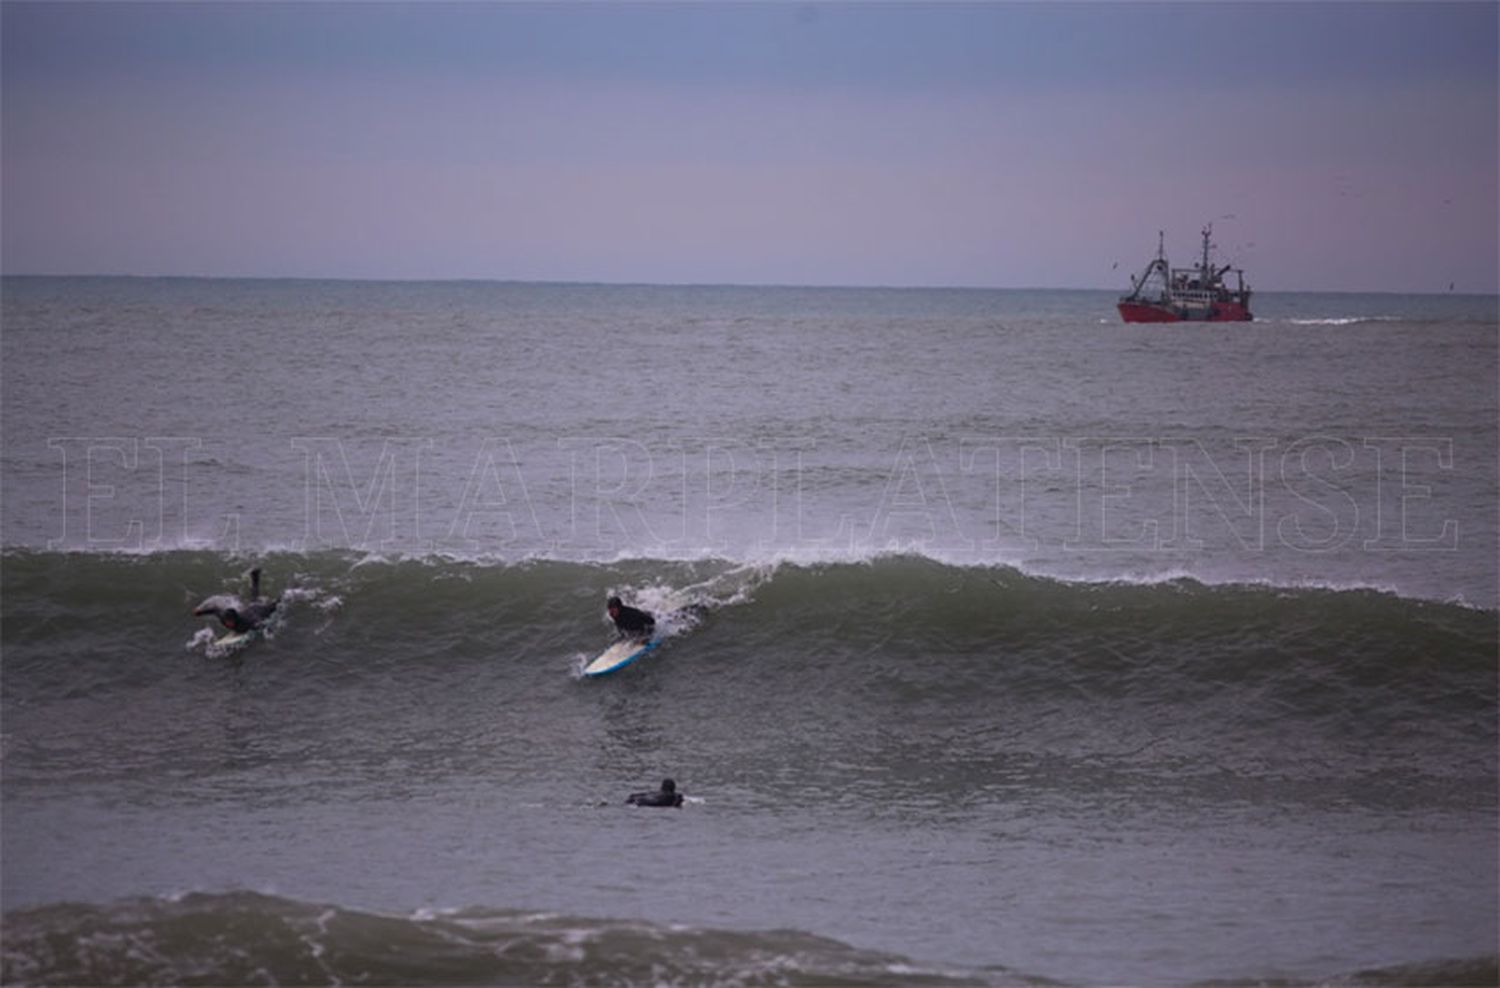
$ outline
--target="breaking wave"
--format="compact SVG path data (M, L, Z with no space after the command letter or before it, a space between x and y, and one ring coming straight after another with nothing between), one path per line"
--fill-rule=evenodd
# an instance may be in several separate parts
M990 986L1057 985L1054 981L996 967L969 970L932 965L794 930L741 931L486 908L427 910L403 917L243 891L122 900L103 905L64 904L9 912L4 917L2 981L8 985L140 985L147 984L262 985L653 985L678 984L896 986ZM1285 986L1425 986L1494 985L1497 974L1496 957L1477 957L1363 971L1317 980L1275 979ZM1263 977L1204 982L1217 988L1268 984Z

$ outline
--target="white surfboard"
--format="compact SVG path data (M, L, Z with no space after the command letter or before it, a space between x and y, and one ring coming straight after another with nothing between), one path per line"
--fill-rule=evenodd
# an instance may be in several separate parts
M613 644L584 668L583 675L587 677L594 677L615 671L628 665L658 646L659 640L653 639L643 642L627 639Z
M256 632L253 628L251 631L229 633L213 641L213 646L217 649L234 648L249 642L255 636Z

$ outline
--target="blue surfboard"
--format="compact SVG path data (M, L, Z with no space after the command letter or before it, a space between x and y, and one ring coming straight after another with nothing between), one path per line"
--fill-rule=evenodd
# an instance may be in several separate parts
M592 661L583 671L585 677L597 677L625 667L658 646L660 640L654 639L643 642L628 639L617 642Z

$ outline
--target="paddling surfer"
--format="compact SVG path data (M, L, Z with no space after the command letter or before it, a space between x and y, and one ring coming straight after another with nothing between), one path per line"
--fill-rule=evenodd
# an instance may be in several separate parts
M216 616L224 626L234 633L243 633L257 629L275 612L280 603L280 594L273 600L260 595L260 567L250 570L251 598L247 604L234 594L222 594L213 596L205 600L194 609L194 616Z
M661 807L681 807L684 801L684 796L676 790L674 779L668 778L662 781L660 789L654 792L650 791L631 793L626 800L628 805Z
M611 596L607 602L607 611L621 638L642 641L648 640L655 631L655 618L651 613L624 604L618 596Z

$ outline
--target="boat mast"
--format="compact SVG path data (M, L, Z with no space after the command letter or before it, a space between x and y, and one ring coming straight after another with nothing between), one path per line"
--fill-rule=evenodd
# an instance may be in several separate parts
M1171 291L1171 279L1169 265L1165 255L1164 246L1164 231L1158 230L1158 253L1157 257L1148 268L1142 280L1142 286L1153 270L1157 271L1161 279L1161 293L1163 297L1169 296Z

